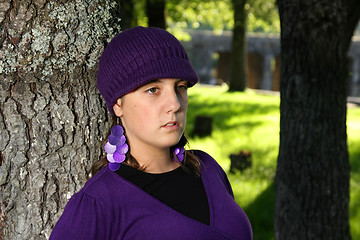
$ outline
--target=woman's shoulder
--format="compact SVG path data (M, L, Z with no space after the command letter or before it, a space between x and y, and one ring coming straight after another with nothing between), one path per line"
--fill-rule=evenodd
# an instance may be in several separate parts
M222 167L220 166L214 158L207 153L203 151L199 150L192 150L192 153L199 157L201 161L202 166L201 167L201 174L207 176L207 178L211 178L212 180L217 179L221 181L227 189L229 193L233 196L233 194L231 186L226 174Z
M108 202L115 197L119 197L119 194L126 194L127 189L128 187L125 181L119 176L115 173L110 170L106 165L98 173L92 177L86 182L84 186L77 194L80 195L85 195L104 202Z
M190 151L197 156L200 160L202 165L207 168L209 167L213 167L217 169L222 171L222 169L221 167L213 157L209 154L201 150L197 150L197 149L195 150L188 150Z
M109 239L109 228L116 217L114 213L114 208L109 200L110 198L109 191L106 185L109 181L106 171L105 169L99 172L99 173L89 180L81 190L73 195L66 205L64 210L55 227L54 228L50 237L51 240L64 239ZM101 221L101 225L97 224Z
M209 154L201 150L195 149L190 149L192 150L187 150L194 154L198 157L201 159L199 160L206 161L215 161Z

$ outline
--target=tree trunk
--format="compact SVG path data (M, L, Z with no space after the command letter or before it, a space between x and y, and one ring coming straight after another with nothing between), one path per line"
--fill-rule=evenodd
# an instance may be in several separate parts
M121 29L124 30L134 27L136 24L136 20L134 16L134 4L133 0L116 0L118 1L119 9L119 15L121 19Z
M229 91L244 91L246 87L246 22L247 14L245 9L245 5L248 0L232 0L233 7L234 11L234 24L232 44L232 65L231 69L230 80Z
M156 27L164 29L166 29L165 9L165 0L146 0L146 14L148 18L148 25L151 27Z
M110 1L83 1L39 0L35 1L14 0L0 2L0 149L0 239L48 239L52 229L70 196L80 189L85 182L92 163L97 160L102 152L99 142L108 129L110 123L105 105L96 88L97 62L106 42L119 30L119 23L113 12L116 6Z
M350 239L349 222L349 160L347 146L346 119L346 83L349 76L347 68L347 53L353 32L360 15L359 1L332 0L308 0L302 1L278 0L281 25L281 93L280 146L276 176L275 229L276 240L315 239ZM355 14L357 21L349 21Z

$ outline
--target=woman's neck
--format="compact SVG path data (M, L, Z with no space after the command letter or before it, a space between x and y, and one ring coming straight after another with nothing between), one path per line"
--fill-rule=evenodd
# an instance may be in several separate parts
M169 148L161 149L153 149L149 150L143 149L140 151L136 151L136 149L134 149L130 148L130 152L132 156L136 159L141 167L144 167L146 172L151 173L162 173L170 171L175 169L181 165L177 162L172 159L170 155L170 150Z

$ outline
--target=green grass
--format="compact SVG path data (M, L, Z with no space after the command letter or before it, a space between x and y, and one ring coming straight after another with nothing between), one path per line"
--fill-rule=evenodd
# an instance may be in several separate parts
M195 137L189 137L190 148L204 150L215 158L228 174L229 179L232 185L236 200L245 211L251 221L254 233L254 240L266 240L274 239L273 223L274 209L274 181L279 144L279 108L280 100L278 96L260 95L251 90L241 93L227 93L227 87L218 87L199 85L189 89L189 104L186 135L191 136L191 132L194 126L194 120L197 115L207 115L213 117L212 135L204 138ZM348 143L350 155L351 173L350 225L353 239L360 239L360 232L357 228L360 218L360 108L350 108L348 112ZM230 154L239 152L245 150L252 152L252 167L241 173L237 171L233 174L229 174L230 162Z
M352 239L360 239L360 231L359 227L360 219L360 107L355 109L349 109L347 118L348 136L348 147L350 155L351 172L350 185L350 226L352 237Z

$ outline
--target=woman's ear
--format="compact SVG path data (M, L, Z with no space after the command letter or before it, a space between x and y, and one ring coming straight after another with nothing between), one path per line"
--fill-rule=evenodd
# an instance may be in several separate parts
M121 98L118 98L116 102L113 106L113 110L116 116L118 117L122 117L123 113L122 108L121 102L122 104Z

